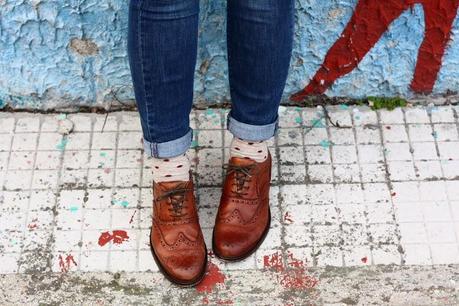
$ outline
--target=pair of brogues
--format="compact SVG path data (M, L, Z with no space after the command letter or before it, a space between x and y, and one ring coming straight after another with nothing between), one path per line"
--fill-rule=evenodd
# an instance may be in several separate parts
M226 176L214 228L212 242L213 251L216 256L227 261L240 261L251 255L261 244L269 231L270 225L269 192L271 176L271 157L269 154L267 160L259 164L251 159L232 157L226 167ZM178 285L187 287L197 285L204 277L207 265L207 251L199 221L194 194L194 185L190 172L190 180L186 182L175 182L153 183L153 222L150 235L151 249L155 260L161 272L172 282Z

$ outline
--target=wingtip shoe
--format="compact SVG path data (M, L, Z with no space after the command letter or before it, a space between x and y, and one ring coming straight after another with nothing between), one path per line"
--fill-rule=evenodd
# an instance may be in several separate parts
M155 260L161 272L172 282L180 286L187 287L197 285L203 278L206 270L207 262L207 252L198 218L197 210L193 190L194 186L190 175L190 181L186 182L165 182L153 183L154 202L153 203L153 221L150 236L151 249Z
M269 194L271 175L271 156L270 153L264 162L258 163L250 159L244 158L232 157L226 167L227 171L213 234L213 250L216 256L227 261L238 261L246 258L256 251L263 241L269 231L271 216L269 206Z

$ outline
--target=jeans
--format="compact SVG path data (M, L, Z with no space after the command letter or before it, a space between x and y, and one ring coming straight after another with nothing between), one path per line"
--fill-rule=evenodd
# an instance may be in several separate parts
M128 51L136 101L140 115L146 155L160 158L174 157L184 153L191 145L193 132L189 124L189 116L193 101L193 85L197 54L199 11L199 0L130 0L129 15ZM278 117L278 109L287 78L292 49L294 17L294 0L227 0L227 32L228 70L232 108L228 115L227 121L229 131L235 136L245 140L254 141L266 140L274 136L277 129Z

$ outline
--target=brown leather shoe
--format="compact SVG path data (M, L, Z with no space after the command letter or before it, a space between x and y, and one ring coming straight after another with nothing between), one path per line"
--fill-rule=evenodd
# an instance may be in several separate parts
M269 231L271 218L269 206L269 192L271 176L271 155L269 153L268 159L260 164L250 159L240 158L235 157L231 158L227 167L227 172L213 234L213 250L216 256L222 259L230 261L238 261L244 259L252 254L261 244Z
M201 229L199 223L193 190L194 186L190 174L190 181L186 182L173 182L153 183L154 200L153 205L153 224L150 235L151 249L155 260L160 270L171 282L184 287L193 286L199 283L204 276L207 264L207 252Z

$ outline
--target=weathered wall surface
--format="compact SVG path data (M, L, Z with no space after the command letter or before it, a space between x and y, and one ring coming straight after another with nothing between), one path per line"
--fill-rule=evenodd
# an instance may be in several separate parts
M300 99L307 95L324 92L328 95L358 97L376 95L412 97L416 93L443 94L459 91L459 19L457 15L458 0L296 0L297 11L295 45L285 99L296 93L293 98ZM41 109L68 106L107 106L118 99L123 103L133 103L133 95L126 54L127 0L0 0L0 107L7 105L18 108ZM203 0L201 8L201 25L199 58L196 70L195 97L197 102L217 103L229 100L226 71L225 20L225 1Z

